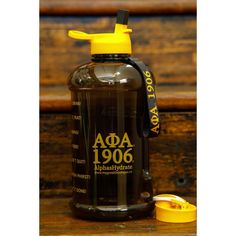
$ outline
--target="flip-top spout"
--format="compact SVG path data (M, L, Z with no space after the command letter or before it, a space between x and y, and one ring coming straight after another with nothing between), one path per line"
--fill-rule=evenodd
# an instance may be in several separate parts
M117 20L115 26L114 32L112 33L107 33L89 34L84 32L73 30L68 31L68 36L72 38L82 40L86 40L90 41L91 47L91 53L92 55L97 54L131 54L132 50L131 49L131 42L129 33L132 32L132 29L128 29L127 25L128 23L128 11L124 10L119 10L117 13Z

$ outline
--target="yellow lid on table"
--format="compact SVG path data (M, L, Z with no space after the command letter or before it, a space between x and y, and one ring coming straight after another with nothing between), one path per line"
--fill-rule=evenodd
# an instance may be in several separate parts
M156 201L155 205L156 207L156 219L160 221L174 223L182 223L191 222L196 220L196 206L187 202L186 200L178 196L170 194L161 194L154 197L153 196L154 201Z

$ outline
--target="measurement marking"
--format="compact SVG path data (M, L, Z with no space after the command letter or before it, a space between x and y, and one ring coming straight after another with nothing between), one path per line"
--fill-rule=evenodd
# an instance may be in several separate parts
M76 173L73 172L72 175L72 177L76 177L82 179L89 179L92 177L89 175L87 175Z
M82 193L84 194L88 192L87 191L86 189L78 188L73 186L72 189L73 192Z
M81 116L76 115L72 115L72 119L76 120L80 120L81 118Z
M83 159L72 158L72 162L79 164L84 164L87 162Z
M72 101L72 105L76 106L80 106L81 104L81 102L79 101Z
M76 144L72 144L72 148L75 149L79 149L79 145Z
M71 133L77 135L79 134L79 130L71 130Z

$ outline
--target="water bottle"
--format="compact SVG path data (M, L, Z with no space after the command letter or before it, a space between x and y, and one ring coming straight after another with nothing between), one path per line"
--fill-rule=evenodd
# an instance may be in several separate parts
M71 29L68 33L69 37L80 40L89 40L90 44L91 61L76 68L69 76L68 85L71 92L72 110L72 196L70 206L74 215L80 218L103 220L126 220L148 216L154 208L152 181L149 170L148 137L156 137L159 132L159 120L156 102L155 88L152 71L141 61L131 57L131 45L130 34L132 30L127 27L128 19L128 11L118 10L114 33L89 34Z

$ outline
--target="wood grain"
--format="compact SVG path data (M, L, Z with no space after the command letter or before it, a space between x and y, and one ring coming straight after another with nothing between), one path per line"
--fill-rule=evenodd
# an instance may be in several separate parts
M156 94L158 98L158 107L160 111L167 110L196 110L196 94L195 87L172 86L166 87L167 86L158 87ZM67 86L41 86L40 91L40 112L67 112L71 110L71 101L70 92Z
M88 236L92 235L101 236L106 236L125 235L134 236L141 235L145 236L148 235L152 236L156 235L161 236L183 236L190 236L196 235L196 222L186 223L180 223L176 224L166 223L158 221L154 218L154 211L152 217L136 220L121 222L105 222L87 221L73 218L71 215L70 210L68 206L69 198L61 198L49 199L45 198L40 200L40 235L43 236L49 235L54 236L62 235L60 236L76 236L81 235ZM195 198L188 197L185 199L191 203L195 204L196 200Z
M196 0L148 0L144 1L140 0L106 0L95 0L97 1L89 0L40 0L40 14L55 15L74 15L72 14L80 15L97 15L104 14L108 15L115 14L118 9L125 9L129 10L131 14L171 14L196 13Z
M195 195L196 191L196 114L193 110L192 112L160 112L161 124L161 133L158 138L154 138L150 139L150 167L153 178L154 190L155 193L174 193L182 195ZM40 119L40 177L41 197L69 196L71 193L71 149L70 122L71 116L67 113L42 113Z
M158 16L130 17L129 26L134 31L131 35L133 44L133 56L138 57L151 67L154 73L156 79L160 86L165 85L187 85L196 86L196 80L196 16ZM90 61L89 46L87 42L83 41L79 41L68 38L67 33L68 29L78 29L82 31L95 33L102 32L110 32L113 30L115 19L110 17L90 17L86 16L82 17L49 17L43 16L40 21L40 81L41 85L53 85L57 84L66 85L68 75L78 66L86 62Z

